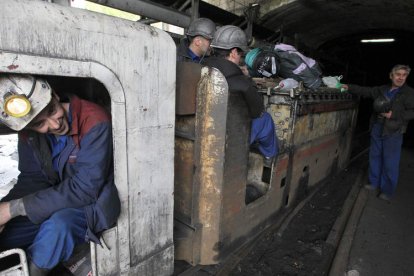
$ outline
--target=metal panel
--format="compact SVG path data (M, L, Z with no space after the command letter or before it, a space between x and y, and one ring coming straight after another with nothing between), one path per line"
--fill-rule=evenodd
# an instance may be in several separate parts
M201 73L201 65L196 63L190 62L178 62L177 65L177 78L176 101L176 115L190 115L195 114L196 106L196 92L198 83L200 79Z
M289 200L288 206L304 197L312 187L339 169L344 168L350 155L350 145L355 125L356 111L357 106L350 95L327 89L321 89L316 92L301 91L289 100L286 95L273 95L270 100L271 104L270 109L275 120L278 135L281 142L282 151L288 151L291 155L288 180ZM288 111L290 111L290 122L294 124L286 124Z
M272 95L266 89L264 102L268 104L267 109L274 119L281 148L280 153L271 168L265 167L262 155L252 152L248 153L249 148L248 141L250 120L246 114L247 108L237 96L229 95L227 104L219 114L215 114L214 121L208 113L215 103L210 102L214 97L200 99L201 94L197 94L196 125L189 123L187 128L181 126L182 122L180 117L180 129L190 129L193 125L195 129L194 139L190 141L193 147L184 147L180 138L177 154L181 157L193 154L190 158L185 159L188 166L187 171L192 165L196 169L195 173L184 174L184 169L177 171L176 179L186 182L186 191L180 199L176 211L186 214L186 219L187 227L183 227L177 242L177 258L182 258L193 264L213 264L218 263L247 241L252 239L275 220L285 209L295 205L299 199L338 168L343 168L349 155L350 142L355 124L356 105L349 96L321 90L315 99L304 91ZM253 184L264 194L246 206L245 197L247 184ZM215 141L221 138L225 145L224 152L218 155L214 148L208 148L208 142L213 136ZM210 121L208 130L197 124ZM222 163L223 168L213 166ZM179 187L183 183L177 182L175 186ZM217 122L226 122L225 126ZM217 126L224 129L218 131ZM269 176L264 178L265 172Z
M117 244L117 238L118 234L117 232L117 228L113 228L108 230L103 233L101 241L102 245L101 248L94 246L91 247L91 259L95 260L94 271L94 275L116 275L120 273L119 268L113 265L119 263L119 256L116 252Z
M178 116L180 130L189 130L194 133L194 139L188 140L176 137L176 174L175 178L176 192L176 215L177 225L176 239L177 247L176 258L184 259L193 264L201 263L206 264L213 263L217 252L212 248L219 241L222 192L224 164L224 156L226 137L226 125L228 93L227 83L224 77L218 70L213 68L203 67L199 84L197 88L197 104L195 120L183 120ZM198 231L200 225L202 225L202 231Z
M0 1L0 72L29 73L62 76L92 77L103 83L111 97L111 109L113 117L115 180L120 195L122 208L116 231L111 234L117 238L116 246L110 254L99 254L102 248L96 247L97 264L99 275L132 274L137 267L141 271L153 271L158 275L170 275L173 270L173 161L175 74L175 46L171 38L163 31L137 23L76 9L43 2L17 0L15 1ZM115 258L119 260L108 272L108 266L102 264ZM155 263L150 256L160 256ZM164 78L153 78L161 74Z
M222 193L223 186L224 162L224 154L226 139L226 125L228 93L228 86L224 77L217 69L204 67L202 71L201 83L197 92L197 106L196 125L197 141L195 149L195 182L200 186L196 197L198 205L195 210L195 222L204 225L201 232L200 253L200 264L207 264L214 263L216 258L217 253L213 247L219 242Z

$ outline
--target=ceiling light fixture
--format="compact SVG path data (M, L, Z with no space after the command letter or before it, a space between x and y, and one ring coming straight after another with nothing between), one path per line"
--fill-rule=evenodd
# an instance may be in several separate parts
M382 39L362 39L361 42L364 43L384 43L393 42L396 40L392 38L384 38Z

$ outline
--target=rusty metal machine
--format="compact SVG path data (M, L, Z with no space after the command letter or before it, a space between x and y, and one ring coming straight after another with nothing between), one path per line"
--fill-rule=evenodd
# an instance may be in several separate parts
M97 83L104 89L93 92L98 99L106 98L112 114L114 147L115 181L121 198L122 210L117 225L103 234L106 246L91 245L93 273L97 275L169 275L173 272L174 258L194 264L216 264L225 259L229 254L260 233L273 222L278 215L293 206L309 191L334 171L345 167L350 153L350 144L356 120L356 103L347 95L334 90L322 89L314 92L298 89L285 93L273 91L271 82L257 80L268 111L274 119L281 152L271 166L264 164L262 156L249 149L250 121L244 99L239 95L229 95L226 79L218 70L191 63L176 65L174 41L164 32L152 27L90 12L39 1L17 0L0 2L0 38L0 63L0 73L34 74L57 80L61 87L76 88L78 84ZM260 194L256 200L246 203L246 190L249 185L256 187ZM79 89L78 93L86 96L88 89ZM176 105L174 121L174 100Z
M302 199L315 186L337 170L345 167L350 154L351 139L356 122L357 104L350 95L341 93L338 89L321 88L316 91L309 91L302 88L297 88L285 93L274 91L275 84L270 80L256 79L257 83L263 96L268 112L273 116L280 147L280 152L276 160L270 167L265 164L262 156L249 149L248 139L250 128L250 120L241 96L229 95L225 78L215 69L187 63L179 64L177 72L176 135L175 144L175 258L194 264L216 264L222 262L232 252L256 236L272 223L279 214L289 209ZM246 190L249 185L255 186L260 192L260 196L252 202L246 202Z

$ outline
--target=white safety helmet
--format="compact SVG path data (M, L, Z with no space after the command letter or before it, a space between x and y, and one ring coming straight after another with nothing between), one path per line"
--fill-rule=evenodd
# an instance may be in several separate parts
M0 122L12 129L18 131L22 129L34 119L49 103L52 97L52 90L46 81L29 75L9 74L0 73Z

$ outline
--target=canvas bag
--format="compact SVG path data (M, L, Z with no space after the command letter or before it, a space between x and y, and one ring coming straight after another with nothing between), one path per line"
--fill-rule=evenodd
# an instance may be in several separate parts
M298 81L302 81L305 87L315 90L315 89L319 88L322 82L321 77L322 73L316 61L315 60L305 56L296 50L293 46L286 44L281 43L275 45L274 51L279 58L280 64L280 69L278 75L284 78L292 78Z

